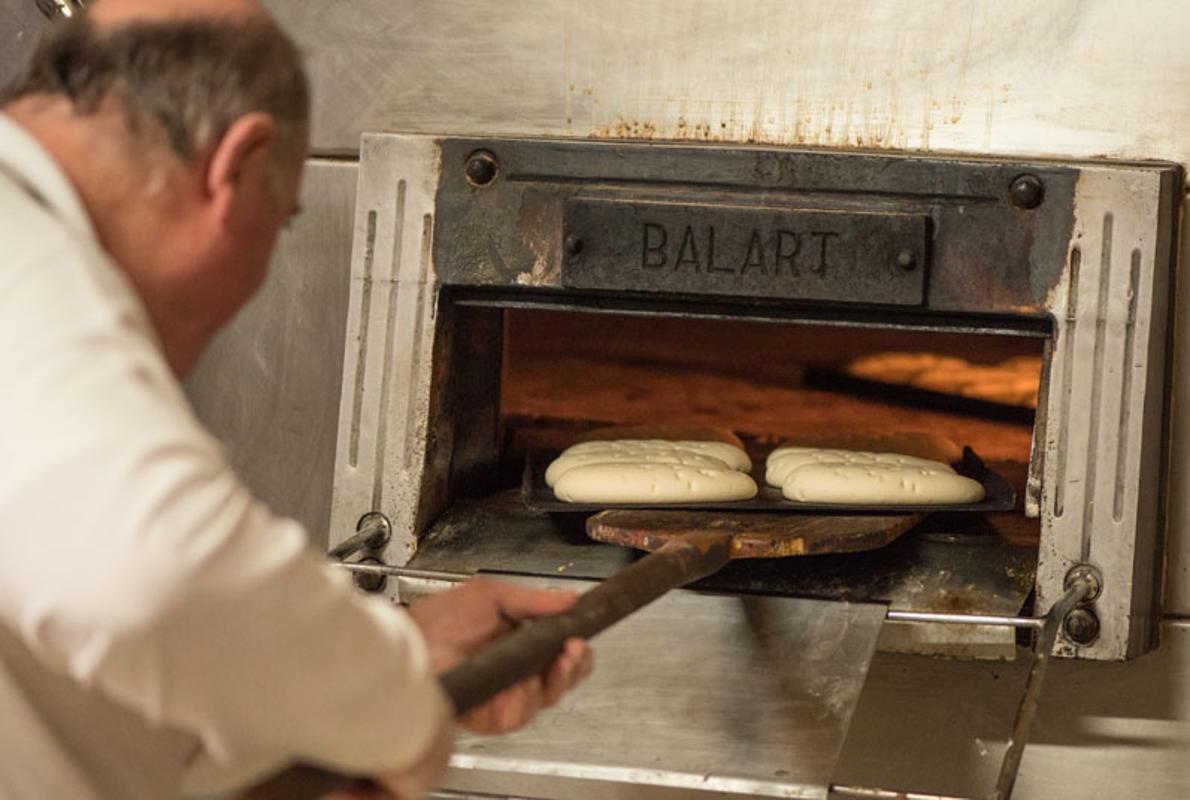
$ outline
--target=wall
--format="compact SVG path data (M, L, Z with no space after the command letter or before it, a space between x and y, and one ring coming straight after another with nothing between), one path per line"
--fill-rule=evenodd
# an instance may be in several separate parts
M1190 161L1190 10L1177 0L1027 2L1016 0L933 2L655 0L543 0L513 4L491 0L356 0L351 3L267 0L267 4L305 46L315 86L314 149L319 155L354 154L362 130L698 139L1084 157L1151 158ZM318 527L329 479L324 462L293 481L267 477L265 468L289 470L305 459L324 459L327 430L333 430L338 387L334 378L350 228L338 210L332 223L300 221L281 248L274 283L303 275L300 291L271 283L261 300L213 350L191 390L216 425L229 402L227 378L244 370L262 384L276 371L322 398L304 407L269 404L231 412L223 430L257 485L278 507ZM1131 665L1062 665L1043 698L1039 745L1028 749L1018 798L1099 796L1181 798L1190 794L1190 767L1185 756L1190 720L1184 687L1190 656L1183 623L1167 622L1162 649ZM1020 669L881 656L874 667L837 777L905 789L985 792L1021 679ZM1175 415L1167 612L1190 615L1189 430ZM40 24L30 0L0 0L0 81L9 75ZM324 162L314 161L306 201L345 189L355 168L330 164L328 184L321 183ZM260 327L273 307L293 315L302 343L278 341ZM265 421L301 427L297 434L257 432ZM1185 397L1190 370L1178 368L1178 394ZM276 436L256 453L242 443ZM1182 286L1179 307L1190 308L1190 286ZM322 356L301 352L308 344L325 348ZM1190 317L1183 313L1179 339L1185 339ZM323 253L303 262L307 247Z

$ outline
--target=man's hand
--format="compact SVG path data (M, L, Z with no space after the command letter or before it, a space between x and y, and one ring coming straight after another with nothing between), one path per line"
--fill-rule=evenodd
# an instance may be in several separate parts
M574 603L577 593L541 591L477 578L459 587L422 599L408 610L427 642L436 673L444 672L475 652L513 630L522 620L565 610ZM526 724L539 710L550 706L591 672L593 656L585 641L571 638L545 674L532 677L508 689L462 718L459 723L473 732L488 734L506 733ZM374 776L375 788L338 793L335 800L416 800L425 796L441 779L446 770L454 739L447 731L417 764L399 773Z
M410 607L410 614L420 628L428 644L435 669L440 674L512 630L523 620L565 610L573 604L577 596L574 592L541 591L483 579L475 579L456 588L423 599ZM488 734L506 733L525 725L540 709L550 707L590 672L593 658L590 648L581 639L571 639L547 671L509 688L461 719L460 724L474 732Z

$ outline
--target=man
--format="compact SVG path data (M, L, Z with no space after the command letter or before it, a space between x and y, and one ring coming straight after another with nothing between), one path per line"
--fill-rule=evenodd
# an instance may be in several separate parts
M0 103L0 572L0 798L158 798L179 795L183 783L203 792L242 785L297 759L373 776L396 797L420 796L441 778L450 745L450 708L433 675L525 618L562 609L574 598L477 581L427 601L407 614L376 598L362 598L308 546L299 525L276 517L246 491L192 415L178 386L210 338L261 284L278 229L294 211L307 140L306 82L292 45L252 0L102 0L87 15L52 32ZM573 640L545 675L517 686L467 718L477 730L501 733L519 726L583 677L591 665L585 644Z

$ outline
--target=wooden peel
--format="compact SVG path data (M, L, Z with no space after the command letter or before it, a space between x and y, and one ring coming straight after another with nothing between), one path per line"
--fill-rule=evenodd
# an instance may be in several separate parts
M671 590L715 573L734 558L768 558L857 551L883 546L917 524L925 515L835 516L776 514L725 515L707 512L611 510L589 517L586 531L594 539L651 551L581 596L567 611L530 620L502 639L439 677L459 716L513 685L547 669L569 638L591 638ZM361 780L306 765L298 765L248 790L242 800L311 800Z
M640 510L608 510L590 517L587 522L587 534L599 541L651 552L658 550L671 541L698 533L727 534L731 536L730 559L789 557L805 555L857 552L885 546L921 521L923 514L828 516L754 513L737 515L707 512Z
M502 690L545 669L570 637L590 638L669 591L713 574L735 558L769 558L858 551L885 545L920 522L924 515L838 516L771 514L726 516L709 512L624 511L604 511L587 520L587 533L593 538L651 552L582 595L568 611L531 620L504 638L441 677L443 685L460 714L482 703Z

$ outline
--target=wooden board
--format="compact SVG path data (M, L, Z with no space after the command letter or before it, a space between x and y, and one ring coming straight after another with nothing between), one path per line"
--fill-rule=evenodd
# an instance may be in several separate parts
M732 534L731 558L775 558L805 555L856 552L883 547L924 520L925 514L883 515L799 515L777 514L726 514L710 512L632 510L608 510L594 515L586 521L587 534L595 540L652 552L674 539L693 534L711 532Z

